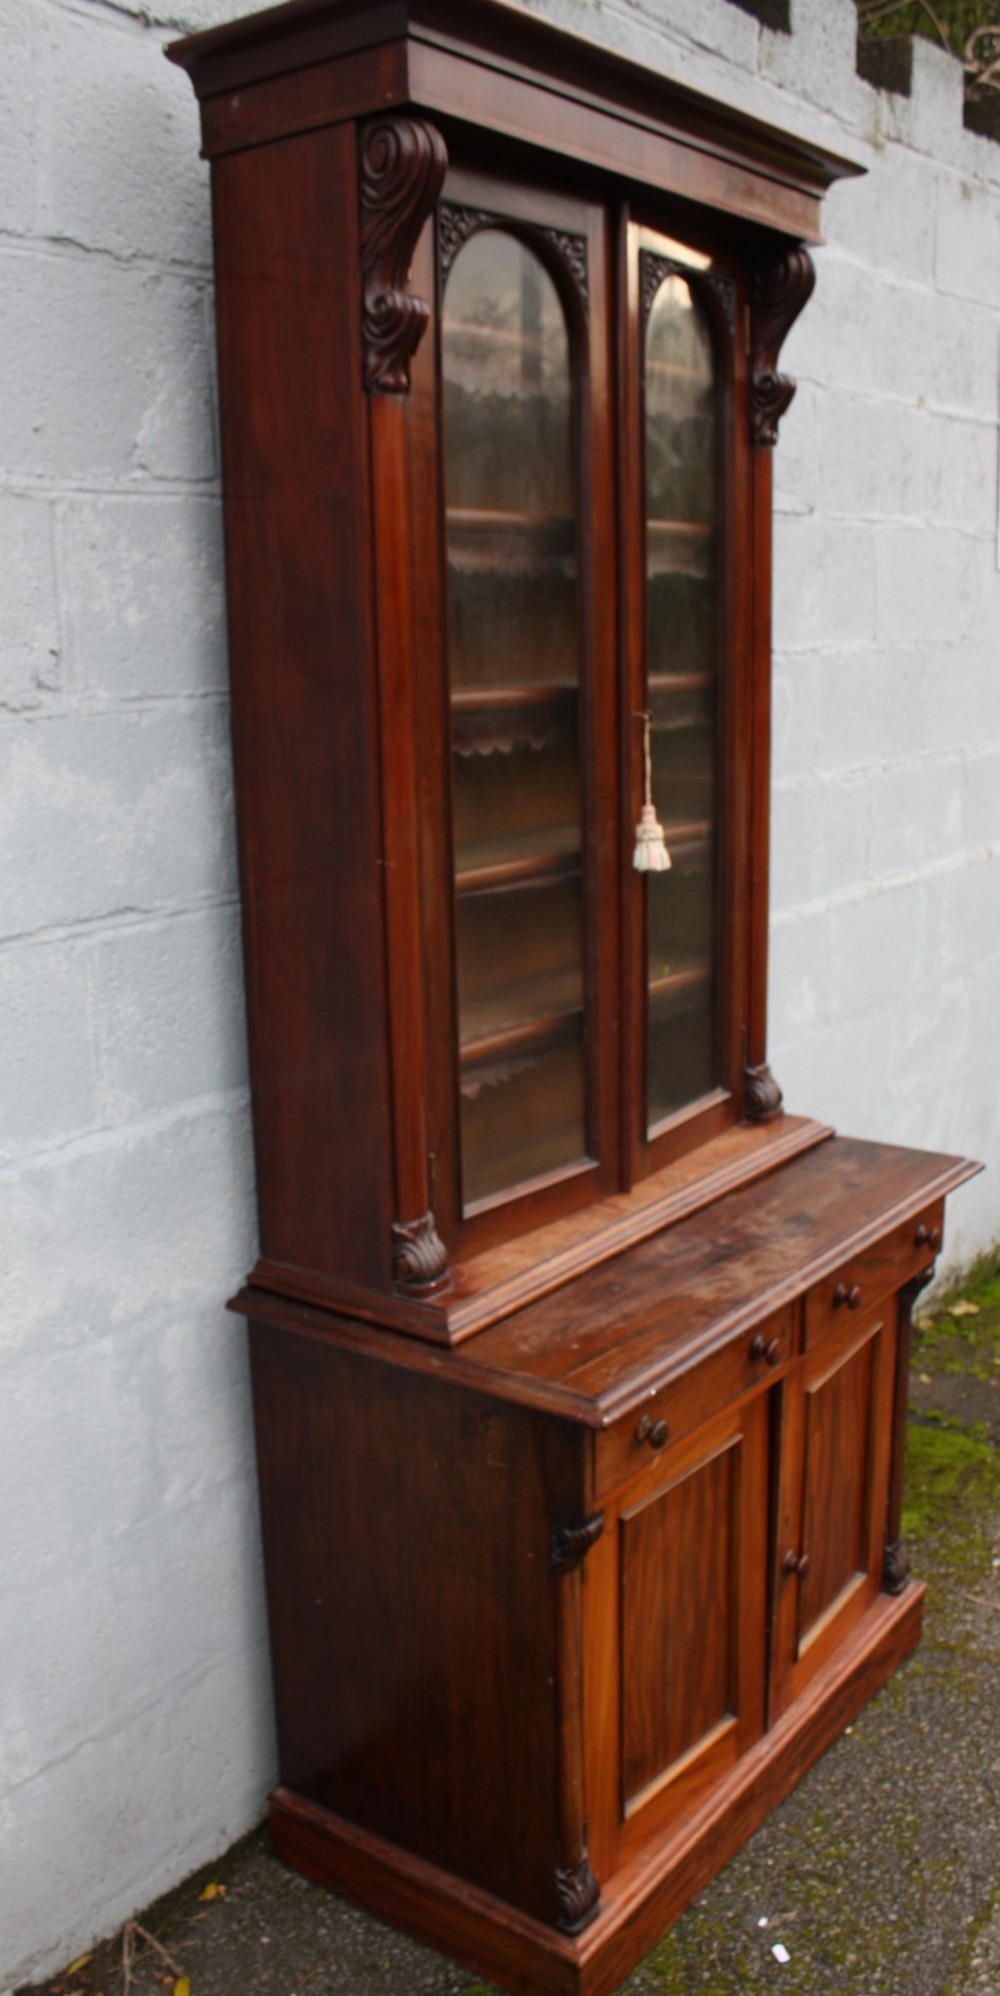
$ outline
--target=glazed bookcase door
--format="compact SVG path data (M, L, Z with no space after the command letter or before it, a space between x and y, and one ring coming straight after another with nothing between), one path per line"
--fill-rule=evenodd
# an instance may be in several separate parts
M607 429L607 321L604 217L599 209L456 171L449 178L436 218L440 501L440 613L444 722L438 773L450 808L436 860L450 886L445 910L451 978L450 1074L438 1075L439 1212L481 1234L516 1229L518 1211L579 1203L618 1181L615 1094L613 840L596 831L601 822L614 828L613 551L596 548L599 511L613 520Z
M735 420L745 395L739 270L708 247L632 225L628 231L628 311L625 331L627 546L625 609L630 824L635 825L647 787L663 830L668 862L661 870L634 871L628 883L630 1056L633 1170L641 1176L736 1117L735 1092L745 979L737 926L745 876L748 796L741 751L749 649L746 465Z

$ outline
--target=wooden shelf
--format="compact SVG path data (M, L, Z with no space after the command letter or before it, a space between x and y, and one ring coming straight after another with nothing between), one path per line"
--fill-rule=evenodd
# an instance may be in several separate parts
M580 826L570 825L466 844L456 851L455 891L459 897L522 886L530 886L573 876L581 871Z
M686 381L693 383L702 391L709 391L712 383L707 380L703 369L668 361L651 358L647 354L644 364L644 373L647 379L654 376L666 379ZM697 410L692 415L701 414Z
M543 512L519 509L474 508L453 506L445 508L445 517L448 527L472 533L515 532L572 538L575 522L573 515L557 512Z
M711 966L706 961L679 965L664 976L649 981L647 988L648 1000L661 1013L683 1008L685 1001L708 986L711 976Z
M707 672L650 673L647 682L647 699L652 718L653 734L676 733L684 730L712 728L714 718L714 675Z
M509 328L451 317L448 323L449 338L459 335L493 346L505 346L518 351L540 353L544 351L547 343L544 335L517 327Z
M687 520L665 520L646 518L646 559L647 579L665 575L684 575L706 581L710 578L714 535L714 527L709 523Z
M465 756L489 754L498 751L506 753L519 746L542 750L559 730L569 734L575 730L578 687L571 681L543 681L500 686L454 688L451 699L453 748L457 754Z
M460 508L453 507L446 510L448 567L464 574L475 573L552 576L569 583L576 577L575 520L570 514Z
M548 1014L531 1019L463 1044L460 1050L460 1063L462 1075L479 1070L488 1065L521 1056L535 1057L581 1040L583 1035L583 1007L571 1011Z
M713 827L711 821L706 819L680 821L664 821L664 836L668 851L674 860L681 856L689 858L703 848L706 858L711 846Z
M713 528L711 523L681 518L663 518L655 516L647 516L646 522L647 538L677 541L704 542L712 538Z
M568 702L575 703L578 691L576 683L568 680L540 680L499 685L457 686L452 690L451 703L453 714L473 714L484 712L555 708Z
M710 690L714 682L714 675L706 671L674 672L669 671L657 672L651 671L648 675L647 683L650 694L681 695Z
M581 965L570 963L534 977L516 979L507 985L497 986L460 1004L460 1061L463 1069L513 1052L538 1051L563 1039L571 1039L582 1033L583 1007L583 974Z

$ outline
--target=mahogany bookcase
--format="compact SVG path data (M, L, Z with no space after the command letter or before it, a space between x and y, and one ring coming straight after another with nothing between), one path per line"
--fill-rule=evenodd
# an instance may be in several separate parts
M275 1846L290 1862L518 1992L609 1992L918 1641L922 1596L899 1539L910 1311L940 1248L945 1196L974 1169L962 1160L845 1139L786 1108L766 1060L772 450L795 384L778 370L779 347L810 293L822 195L850 165L497 0L298 0L173 47L196 87L212 174L234 745L261 1253L236 1306L249 1320L281 1776L271 1804Z

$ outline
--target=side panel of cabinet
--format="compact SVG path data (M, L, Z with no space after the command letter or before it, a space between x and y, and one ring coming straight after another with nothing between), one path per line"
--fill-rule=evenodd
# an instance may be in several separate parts
M342 126L227 157L214 168L217 300L234 743L262 1254L269 1258L357 1282L388 1286L391 1210L384 966L368 555L368 479L360 354L355 143L352 126Z
M579 1568L559 1573L552 1566L552 1527L584 1523L583 1438L567 1424L300 1336L254 1325L251 1349L281 1780L287 1788L552 1925L558 1916L557 1871L580 1854L566 1848L569 1794L580 1768L564 1768L557 1686L571 1695L579 1676L563 1589L579 1581Z
M775 1591L772 1717L782 1713L877 1597L881 1586L891 1441L895 1309L892 1305L860 1324L850 1322L809 1354L785 1386Z
M589 1557L585 1580L588 1723L594 1759L589 1782L592 1857L599 1876L606 1876L729 1770L763 1730L768 1486L767 1396L763 1392L668 1452L647 1476L634 1481L608 1513L605 1533Z

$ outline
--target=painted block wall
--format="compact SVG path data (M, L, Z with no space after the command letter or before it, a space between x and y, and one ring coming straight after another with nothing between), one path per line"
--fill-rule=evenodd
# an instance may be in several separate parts
M227 731L207 178L188 81L161 58L166 39L248 10L227 0L189 0L176 14L128 0L0 0L0 1017L0 1521L0 1988L60 1965L258 1820L274 1765L243 1332L220 1306L253 1260L255 1224L246 1088ZM853 0L792 0L793 34L775 34L730 0L547 0L533 10L865 161L868 177L831 192L816 297L785 348L800 385L778 447L772 1053L788 1102L857 1134L973 1152L993 1169L955 1199L945 1268L959 1266L1000 1238L1000 576L996 567L998 346L1000 342L1000 147L963 131L959 64L919 43L911 98L880 95L855 76Z

